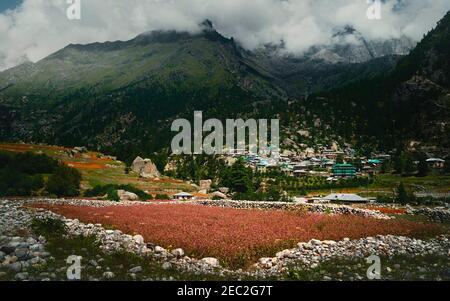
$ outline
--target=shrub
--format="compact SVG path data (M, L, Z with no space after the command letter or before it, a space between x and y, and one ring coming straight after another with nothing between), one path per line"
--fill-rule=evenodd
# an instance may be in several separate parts
M155 200L170 200L171 198L166 194L158 194L155 196Z
M79 190L81 179L81 175L79 171L75 169L61 164L49 178L46 187L47 191L51 194L53 194L59 197L71 197L79 195Z
M8 167L0 170L0 196L29 196L38 191L44 187L44 181L42 175L30 175L24 174L14 169Z
M68 230L66 225L63 221L59 219L47 218L37 218L32 220L31 224L31 228L34 233L45 236L58 234L56 235L63 235L67 234Z
M113 189L111 189L107 194L108 199L112 201L120 202L120 198L118 194L118 191Z
M44 188L44 179L42 174L48 174L53 173L58 165L57 161L45 155L37 155L30 153L19 154L0 152L0 196L28 196L36 194Z
M106 185L100 185L96 186L92 189L86 191L84 195L87 197L101 197L108 194L108 198L114 197L113 198L112 200L116 200L116 199L115 195L116 193L117 195L117 190L123 190L134 193L139 196L140 200L147 200L152 198L152 197L143 191L131 185L121 185L110 184ZM117 198L118 200L118 195Z
M19 172L30 175L43 174L51 174L57 169L58 165L58 161L46 155L41 154L39 155L28 152L23 154L21 153L17 154L11 153L0 152L0 168L10 167Z

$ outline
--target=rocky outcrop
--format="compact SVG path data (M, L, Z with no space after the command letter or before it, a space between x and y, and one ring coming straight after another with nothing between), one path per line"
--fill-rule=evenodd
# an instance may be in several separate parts
M139 196L134 193L123 190L118 190L117 193L120 199L120 201L139 201Z
M210 191L212 183L212 180L201 180L199 184L200 190L206 190L208 192Z
M223 200L228 198L227 195L219 191L215 191L217 192L212 193L212 197L214 198L218 198Z
M150 159L144 159L140 157L137 157L133 162L131 167L132 171L138 174L142 178L159 178L161 175L156 166Z

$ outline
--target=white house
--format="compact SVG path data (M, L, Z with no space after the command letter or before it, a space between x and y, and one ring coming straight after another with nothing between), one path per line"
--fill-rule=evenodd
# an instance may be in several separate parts
M425 161L432 166L434 168L443 168L445 164L445 160L438 158L431 158Z
M180 193L174 195L174 200L192 200L194 199L194 195L184 192L180 192Z
M355 194L331 194L327 196L322 199L331 202L353 203L367 203L370 201Z

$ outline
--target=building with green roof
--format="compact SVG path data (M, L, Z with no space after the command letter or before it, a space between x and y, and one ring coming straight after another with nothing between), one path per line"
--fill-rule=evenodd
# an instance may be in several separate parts
M334 177L356 177L356 167L350 164L337 164L333 166L332 171Z

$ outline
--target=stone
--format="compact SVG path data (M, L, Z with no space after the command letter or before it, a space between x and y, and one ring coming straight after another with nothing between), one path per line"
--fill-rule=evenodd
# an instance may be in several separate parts
M22 264L19 262L15 262L13 263L8 265L7 267L11 270L16 272L20 272L22 269Z
M204 257L201 261L206 264L212 267L219 267L220 265L219 260L215 258L209 257L205 258Z
M212 192L212 197L215 198L226 199L228 198L227 195L224 194L224 193L217 191L213 193Z
M142 272L142 270L143 270L141 266L136 266L138 267L135 267L129 270L128 272L134 274L136 274Z
M262 267L268 269L272 267L272 258L260 258L258 262L261 266Z
M219 190L221 193L228 194L230 191L230 189L226 187L223 187L219 188Z
M119 197L120 201L139 201L139 196L134 193L123 190L118 190L117 193Z
M185 253L183 249L179 248L177 249L172 250L171 254L178 258L183 257Z
M162 266L163 271L164 270L168 270L172 268L172 264L169 262L164 262Z
M139 235L135 235L134 237L133 235L133 239L136 243L140 244L144 244L144 240L143 236Z
M4 252L6 254L11 254L15 252L15 247L13 246L7 245L9 246L2 246L0 249L0 251Z
M43 245L39 244L34 244L30 246L30 250L33 251L40 251L44 249Z
M311 241L310 239L310 244L315 245L313 246L318 246L322 245L322 241L316 239L312 239Z
M103 272L103 277L106 279L113 279L115 276L115 274L111 272L105 272L104 274Z
M276 256L276 257L280 259L289 258L293 258L296 256L289 250L284 250L282 251L277 253Z
M156 246L154 249L155 253L165 253L166 251L165 249L159 246Z
M156 166L150 159L144 159L140 157L137 157L133 162L131 167L132 171L133 171L138 174L142 178L157 178L161 177L161 175Z
M327 240L323 241L323 244L330 246L334 245L337 243L334 241L330 240Z
M211 189L212 181L212 180L208 179L210 180L201 180L199 184L199 189L201 190L205 190L207 192Z
M28 279L29 275L29 274L25 272L23 273L19 273L15 275L15 279L19 281L23 281Z

